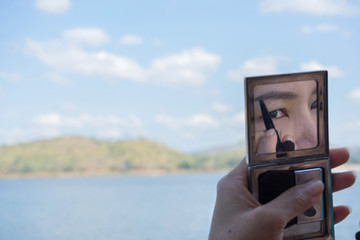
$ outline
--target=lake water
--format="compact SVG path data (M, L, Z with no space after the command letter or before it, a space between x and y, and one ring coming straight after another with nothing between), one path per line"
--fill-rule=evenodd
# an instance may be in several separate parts
M187 239L192 240L207 239L216 193L216 183L221 178L222 174L194 174L192 175L176 175L141 177L137 176L76 178L60 179L55 178L47 179L34 179L0 180L0 240L84 240L155 239ZM354 239L355 232L359 231L360 209L359 199L360 195L360 184L359 180L351 189L334 194L335 205L343 204L352 206L353 212L345 221L337 225L335 229L337 239Z

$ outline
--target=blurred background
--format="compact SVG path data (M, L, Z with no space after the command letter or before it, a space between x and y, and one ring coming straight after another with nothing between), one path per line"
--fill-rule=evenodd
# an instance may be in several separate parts
M135 1L93 0L1 0L0 7L0 173L4 179L0 181L0 213L0 239L72 239L122 239L201 239L207 237L215 195L215 184L224 173L212 173L230 169L237 164L244 155L245 130L243 81L245 76L251 76L319 70L329 70L329 129L331 146L349 146L352 151L352 163L360 162L360 144L358 138L360 131L360 75L358 66L360 61L360 0L258 0L254 1L182 0ZM358 228L359 213L338 228L340 239L350 239ZM159 221L149 221L144 212L155 217ZM71 177L81 175L88 178L53 178L61 176ZM184 205L183 195L190 196L188 205ZM183 205L181 214L174 211ZM345 202L350 196L340 196ZM88 176L105 176L99 179ZM353 207L355 214L360 210Z

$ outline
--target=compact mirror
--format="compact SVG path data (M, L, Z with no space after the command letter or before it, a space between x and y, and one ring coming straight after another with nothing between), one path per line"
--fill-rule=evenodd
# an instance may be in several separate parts
M311 148L315 148L318 142L317 119L318 110L317 97L317 85L315 80L308 80L306 81L299 81L259 85L254 87L254 98L253 105L255 113L254 120L255 135L254 144L257 154L276 153L280 154L286 151L291 151Z
M273 200L289 188L306 183L311 180L318 180L323 181L325 187L322 197L311 207L288 222L284 230L284 239L333 239L332 201L331 184L331 174L329 166L327 99L327 72L322 70L317 72L309 72L245 78L247 137L247 157L249 168L249 182L250 190L260 204L265 204Z
M327 96L324 96L324 91L325 83L324 79L326 72L323 71L319 72L313 72L289 74L246 78L247 114L248 140L248 150L251 163L268 160L314 154L326 153L326 139L327 130L324 124L327 120L325 116L327 116L322 107Z

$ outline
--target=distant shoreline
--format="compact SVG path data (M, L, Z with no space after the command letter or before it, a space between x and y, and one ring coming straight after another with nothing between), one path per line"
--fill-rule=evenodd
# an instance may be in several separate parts
M102 171L85 172L59 173L48 173L44 172L38 173L16 174L4 174L0 175L0 180L13 179L31 179L54 178L80 178L85 177L83 178L90 177L109 177L113 176L115 177L138 176L143 176L145 177L170 175L174 175L201 174L226 174L230 169L224 169L216 171L186 170L188 171L182 170L170 170L172 171L166 170L133 170L121 173L110 172Z
M11 179L24 179L47 178L70 178L93 177L98 177L121 176L161 176L165 175L188 174L225 174L232 169L224 169L203 171L199 170L171 170L173 171L165 170L158 170L134 170L121 173L102 171L77 172L67 173L50 173L44 172L38 173L16 174L6 174L0 175L0 180ZM331 171L335 172L348 171L353 171L360 172L360 164L349 163L335 168Z

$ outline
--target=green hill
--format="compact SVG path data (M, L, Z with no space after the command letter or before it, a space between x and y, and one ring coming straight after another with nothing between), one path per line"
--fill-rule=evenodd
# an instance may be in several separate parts
M184 172L189 171L206 172L228 170L236 166L245 155L243 144L240 143L235 146L228 146L220 148L213 148L199 153L189 154L184 154L160 144L146 139L140 139L125 141L101 141L88 138L76 137L68 137L34 142L31 143L0 147L0 177L49 176L55 176L98 175L121 174L130 174L134 173L143 174ZM351 151L350 163L360 163L360 148L353 148Z
M141 139L125 141L110 142L78 137L69 137L33 142L31 143L0 147L0 175L4 177L9 176L72 175L93 175L139 173L193 171L210 171L227 169L233 166L239 162L243 155L243 151L232 151L225 153L188 155L178 152L165 146L146 139Z

